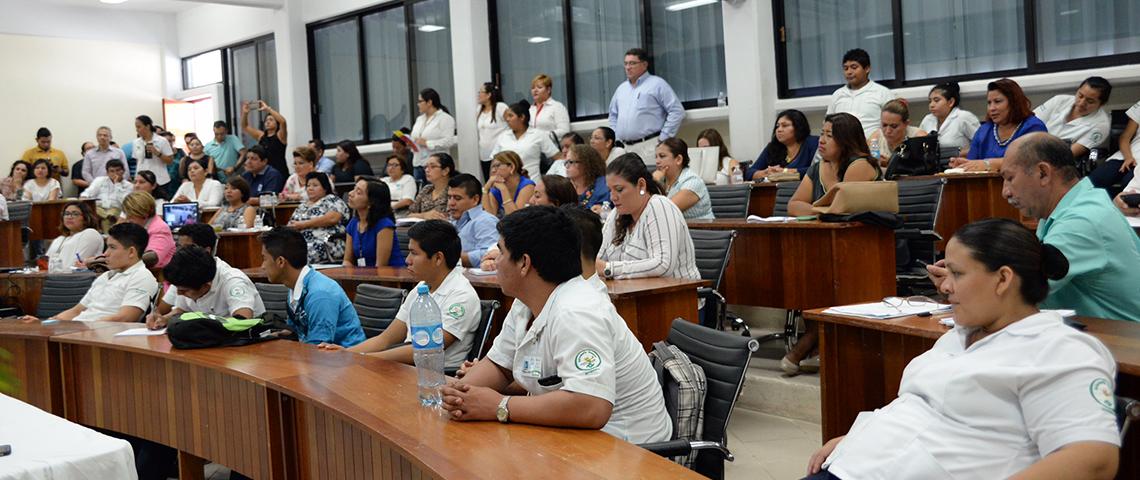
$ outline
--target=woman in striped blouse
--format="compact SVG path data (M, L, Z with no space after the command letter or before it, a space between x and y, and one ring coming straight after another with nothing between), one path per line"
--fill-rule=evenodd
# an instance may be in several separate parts
M695 262L694 246L682 213L678 207L665 196L646 168L642 159L636 154L630 153L621 156L607 167L606 181L609 187L614 210L604 222L602 248L598 255L597 268L605 278L625 279L630 278L671 277L699 279L700 275Z

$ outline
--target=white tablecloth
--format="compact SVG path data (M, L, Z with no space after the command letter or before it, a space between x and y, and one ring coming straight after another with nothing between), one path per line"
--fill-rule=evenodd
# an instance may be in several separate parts
M12 445L12 454L0 458L0 480L89 479L137 479L132 449L126 441L107 436L80 425L68 421L8 396L0 395L0 444Z

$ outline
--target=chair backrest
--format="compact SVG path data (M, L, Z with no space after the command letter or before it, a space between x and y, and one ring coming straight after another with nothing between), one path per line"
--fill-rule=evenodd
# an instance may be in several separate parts
M15 201L7 203L9 218L10 221L21 221L24 226L27 226L32 207L32 203L29 201Z
M704 427L701 440L719 442L727 446L727 425L736 401L742 389L751 354L758 348L758 342L754 339L701 326L677 317L673 322L667 338L668 343L676 346L689 357L691 362L702 367L707 378L707 391L704 406ZM698 456L694 465L696 471L712 478L723 478L723 460L717 455L703 450Z
M903 220L903 229L910 229L924 231L932 231L937 218L946 179L930 179L928 180L904 180L898 182L899 213ZM934 262L935 248L935 242L910 240L908 244L911 259L919 259L928 264Z
M702 279L712 281L714 290L719 289L721 279L731 252L733 241L737 234L736 230L709 230L689 229L689 233L693 242L696 264Z
M371 284L359 284L356 288L356 293L354 304L366 337L370 338L379 334L385 330L395 318L407 294L406 290Z
M272 313L283 321L287 316L287 304L290 293L289 289L283 285L262 283L256 283L255 286L261 298L267 313Z
M467 360L472 361L482 357L486 352L486 346L491 329L493 316L496 310L500 307L500 303L496 300L481 300L480 305L481 309L479 325L475 332L475 337L470 351L467 356Z
M1128 430L1132 422L1140 419L1140 401L1126 397L1115 396L1115 414L1122 444L1127 435Z
M732 185L715 185L707 187L713 213L715 218L746 218L748 214L752 184L747 183Z
M401 250L402 254L406 256L409 252L409 247L410 237L408 236L408 232L413 224L407 225L398 225L395 230L396 238Z
M45 278L36 312L36 316L40 318L50 318L64 311L73 307L80 302L89 289L96 277L94 273L74 273L72 274L50 274Z
M781 182L777 184L777 189L773 216L788 216L788 204L791 198L800 184L800 182Z

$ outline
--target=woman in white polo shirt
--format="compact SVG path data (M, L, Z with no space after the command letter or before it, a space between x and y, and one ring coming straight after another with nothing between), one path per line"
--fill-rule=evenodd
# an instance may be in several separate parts
M935 85L928 94L928 106L930 113L923 118L918 128L927 132L937 132L938 139L940 148L955 147L959 149L958 156L965 157L968 152L972 140L980 124L978 118L972 113L959 107L960 103L960 91L958 83L951 81Z
M809 479L918 478L1037 478L1044 472L1056 478L1112 478L1117 468L1120 441L1114 415L1115 362L1107 349L1096 339L1064 324L1056 312L1041 312L1035 306L1049 294L1048 279L1061 279L1068 271L1068 262L1056 247L1040 243L1031 231L1009 219L987 219L962 227L948 243L946 261L950 274L940 288L952 305L956 327L941 337L930 350L912 360L903 372L898 398L883 408L860 414L846 436L829 441L809 460Z
M1071 147L1074 157L1080 158L1088 154L1090 150L1102 144L1108 139L1111 121L1109 113L1102 108L1108 101L1112 88L1111 84L1105 78L1094 76L1086 79L1081 83L1074 95L1057 95L1034 109L1034 114L1045 123L1049 133L1071 143Z

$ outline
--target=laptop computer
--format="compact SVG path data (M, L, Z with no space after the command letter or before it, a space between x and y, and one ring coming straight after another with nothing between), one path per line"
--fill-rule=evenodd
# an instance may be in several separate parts
M182 226L197 223L199 218L199 205L195 202L188 202L184 203L165 203L163 206L163 219L168 225L172 232L177 232Z

